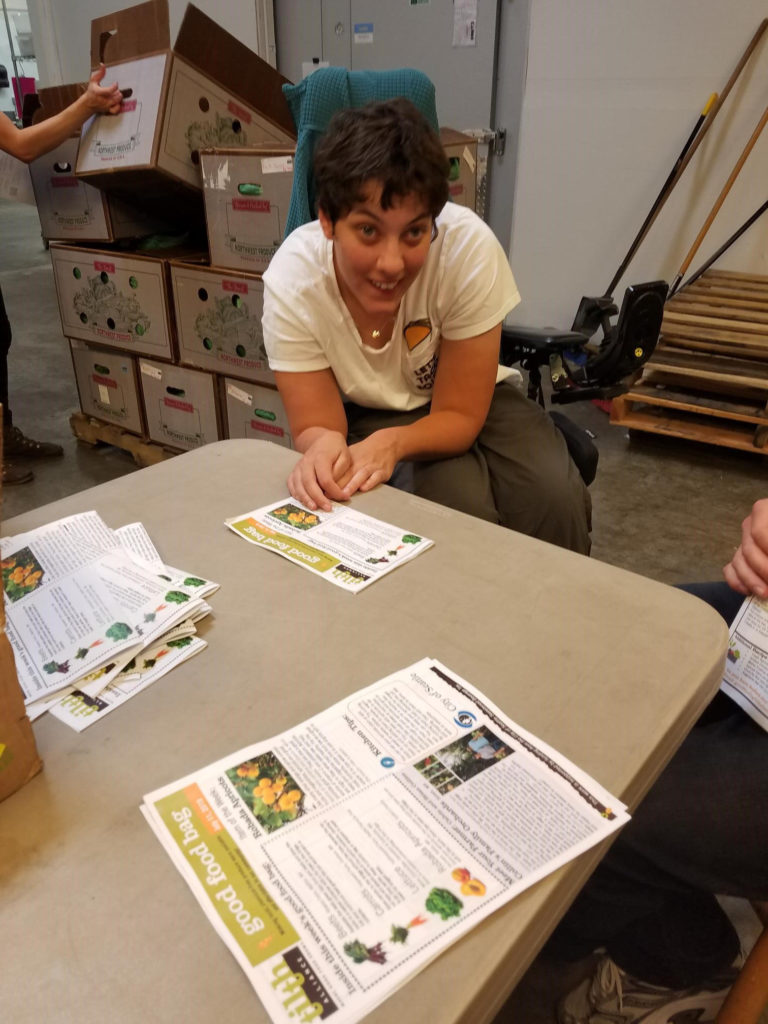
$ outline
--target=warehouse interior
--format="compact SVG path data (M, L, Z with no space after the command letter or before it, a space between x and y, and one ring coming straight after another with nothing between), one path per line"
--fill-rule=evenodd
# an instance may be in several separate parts
M610 277L651 205L704 99L724 82L763 12L754 0L729 13L712 0L681 0L672 16L661 0L629 3L623 13L611 15L600 0L580 0L564 15L558 0L480 0L480 13L494 20L496 63L492 102L474 124L458 122L443 93L447 124L459 130L506 126L506 149L493 156L494 141L486 142L489 164L482 188L484 215L509 255L523 299L508 323L568 326L582 295L597 294ZM706 390L703 413L680 412L673 429L612 423L608 403L583 400L560 408L592 438L599 453L598 473L590 488L593 507L592 558L666 584L718 580L739 543L741 524L755 502L766 497L766 448L755 426L765 399L760 367L742 395L730 385L692 384L694 395ZM13 421L30 437L63 445L64 458L30 461L34 480L2 489L1 521L141 469L127 449L78 437L71 420L81 407L68 341L63 334L50 254L35 206L0 198L3 243L0 284L14 334L9 363ZM657 279L672 280L761 112L768 75L768 42L762 40L714 130L613 291L619 299L628 284ZM299 52L311 61L328 43L312 19L327 30L329 12L362 22L362 7L315 3L299 27L294 2L274 0L274 64L287 75ZM758 140L691 265L691 271L721 246L763 199L768 139ZM31 25L48 39L35 67L44 86L71 80L73 67L88 64L85 42L62 25L59 52L49 44L63 13L44 0L28 0ZM496 1019L496 1024L553 1024L552 992L572 984L573 978L554 977L537 961ZM748 277L768 274L765 222L760 222L729 247L716 269ZM240 22L247 45L263 45L262 4L229 4L224 19L230 32ZM747 947L760 935L760 924L747 903L732 901L727 905ZM84 24L117 6L107 0L77 0L77 15ZM717 442L711 426L725 418L746 442ZM647 391L669 384L663 369L647 376ZM651 23L673 17L674 31L651 31ZM177 25L184 3L172 0L172 26ZM679 389L683 370L677 365L669 380ZM293 23L297 32L288 46L284 35ZM660 416L649 395L653 424ZM216 6L200 4L214 19Z

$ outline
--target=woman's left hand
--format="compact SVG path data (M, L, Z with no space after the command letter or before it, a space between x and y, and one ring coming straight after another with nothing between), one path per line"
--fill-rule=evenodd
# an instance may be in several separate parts
M398 460L398 453L396 441L397 433L396 429L384 429L373 433L362 441L350 445L348 451L353 460L342 488L348 497L359 491L364 492L369 491L379 484L387 482L392 475Z
M85 94L87 106L91 112L97 113L118 114L121 110L123 97L116 82L105 86L101 85L106 73L106 66L102 62L97 69L91 74Z

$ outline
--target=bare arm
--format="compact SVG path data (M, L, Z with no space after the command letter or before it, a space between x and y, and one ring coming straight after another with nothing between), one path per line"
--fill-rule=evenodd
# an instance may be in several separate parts
M288 417L295 446L303 456L289 475L288 484L290 493L309 508L330 510L331 500L342 501L347 497L338 483L347 476L351 461L347 444L347 422L342 401L334 375L330 369L308 372L275 372L275 378Z
M410 425L377 431L364 440L350 447L353 463L352 475L344 489L346 498L358 490L367 491L390 478L397 463L402 460L423 460L444 458L463 453L471 446L483 426L490 406L496 379L501 329L500 324L487 332L469 339L442 341L430 413Z
M91 76L85 92L73 103L63 111L35 125L19 129L4 115L0 116L0 149L27 163L46 153L77 132L87 119L94 113L119 113L123 97L116 83L104 87L100 84L107 72L103 63Z
M724 576L729 585L738 592L746 595L751 594L764 598L768 596L768 499L761 499L754 504L750 513L742 522L742 541L730 563L723 568Z

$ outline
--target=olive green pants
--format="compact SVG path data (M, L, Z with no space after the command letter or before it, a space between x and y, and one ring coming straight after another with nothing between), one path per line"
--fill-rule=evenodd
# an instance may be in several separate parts
M389 484L460 511L586 555L590 551L591 498L558 428L539 405L525 397L512 383L497 383L488 416L474 444L462 455L437 460L399 464ZM349 443L360 441L377 430L412 423L430 411L428 406L407 413L371 409L346 403Z

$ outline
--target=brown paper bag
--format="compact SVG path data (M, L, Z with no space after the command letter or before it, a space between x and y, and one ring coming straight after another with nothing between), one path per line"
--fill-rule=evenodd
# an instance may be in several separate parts
M13 653L5 631L5 597L3 592L0 596L0 801L12 794L42 769L42 762L38 754L31 724L26 714L24 699L17 677ZM2 464L2 418L0 414L0 467ZM2 500L2 485L0 481L0 505Z

